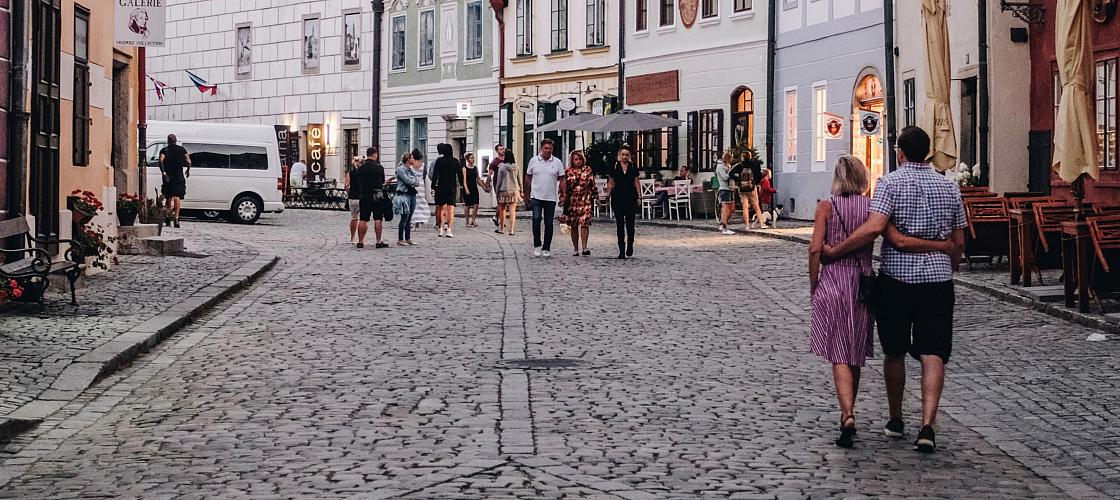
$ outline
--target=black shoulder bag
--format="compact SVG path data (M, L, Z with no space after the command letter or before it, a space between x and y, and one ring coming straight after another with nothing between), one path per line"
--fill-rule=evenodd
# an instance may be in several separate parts
M874 269L864 269L860 276L858 287L858 300L873 311L878 300L877 290L877 284L878 278ZM835 197L831 197L830 203L839 220L846 239L852 234L848 230L840 212L837 208Z

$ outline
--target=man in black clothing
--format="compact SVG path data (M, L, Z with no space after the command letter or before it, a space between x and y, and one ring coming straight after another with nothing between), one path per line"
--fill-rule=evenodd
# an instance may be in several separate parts
M375 248L385 248L390 246L382 241L383 222L382 199L385 195L384 191L385 175L383 166L378 162L379 152L376 147L368 147L366 159L358 169L353 174L359 189L359 206L360 210L358 228L358 239L357 248L364 248L364 241L368 228L368 222L373 219L376 239Z
M175 134L169 134L167 138L167 146L159 151L159 164L162 174L163 183L161 190L166 202L168 212L167 219L168 224L173 223L176 228L180 227L179 220L181 205L181 199L185 197L186 181L190 174L191 162L190 157L186 149L178 144Z

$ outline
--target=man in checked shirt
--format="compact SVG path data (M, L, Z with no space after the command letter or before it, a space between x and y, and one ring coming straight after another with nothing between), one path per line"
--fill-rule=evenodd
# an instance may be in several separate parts
M898 162L902 167L880 178L872 201L868 220L839 245L824 249L823 257L827 262L865 246L881 235L885 237L881 252L880 276L876 283L876 317L880 342L885 355L884 370L889 406L889 420L884 429L886 436L901 438L906 435L901 410L905 379L905 357L907 353L922 363L922 423L915 445L916 450L929 453L935 450L934 424L944 382L945 366L951 354L955 297L952 274L963 252L966 220L959 188L925 162L930 150L930 138L921 128L907 126L898 138ZM899 240L901 234L921 239L910 244Z

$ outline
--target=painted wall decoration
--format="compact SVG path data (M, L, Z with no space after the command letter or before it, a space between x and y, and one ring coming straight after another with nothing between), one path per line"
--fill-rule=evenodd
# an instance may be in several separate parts
M320 66L321 44L320 18L316 15L304 17L303 24L303 34L301 47L302 57L302 68L304 72L318 73Z
M361 16L360 12L351 12L344 15L343 64L348 67L355 67L360 66Z
M242 26L238 26L236 30L236 39L235 48L236 54L235 69L237 76L246 76L250 74L252 65L252 52L251 27L247 25Z
M699 3L699 0L679 0L679 7L682 24L687 28L691 28L696 21Z

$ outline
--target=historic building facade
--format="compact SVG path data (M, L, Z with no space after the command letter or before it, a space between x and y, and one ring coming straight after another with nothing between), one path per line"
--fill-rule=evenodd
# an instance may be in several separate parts
M626 107L685 120L686 125L679 128L635 134L632 138L638 163L646 171L661 170L668 176L681 165L688 165L705 178L710 177L721 151L733 147L756 147L765 158L767 79L766 63L768 10L766 1L735 0L627 0L625 4L627 21L624 94Z
M885 53L883 0L777 0L775 13L777 25L774 86L771 90L775 103L773 167L778 191L774 203L785 205L786 213L796 218L812 219L816 202L829 196L833 166L837 157L846 154L855 155L865 162L875 179L887 170L885 135L881 120L885 107Z

